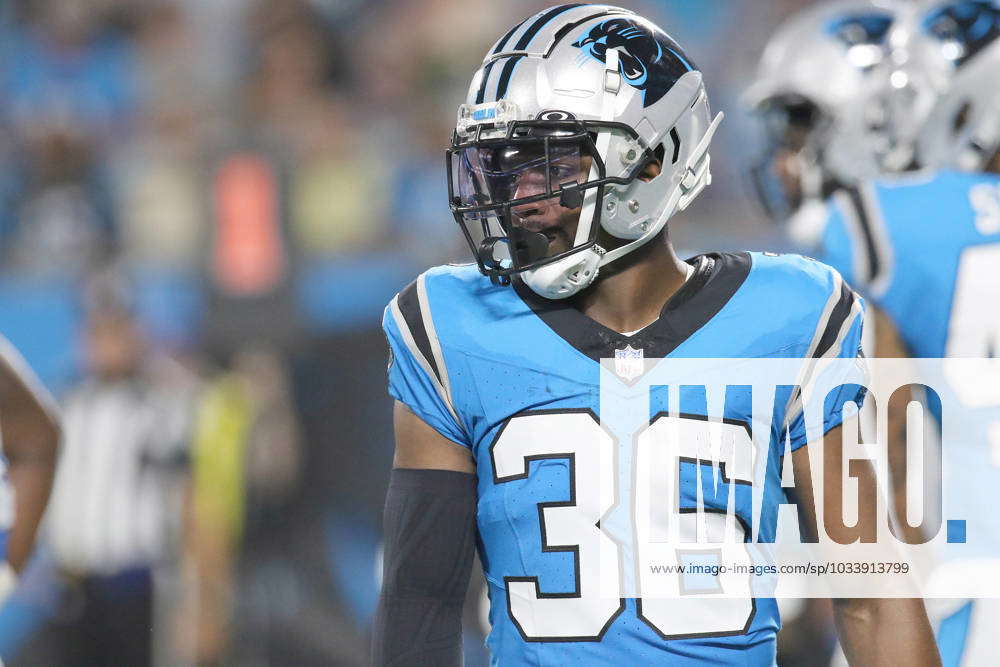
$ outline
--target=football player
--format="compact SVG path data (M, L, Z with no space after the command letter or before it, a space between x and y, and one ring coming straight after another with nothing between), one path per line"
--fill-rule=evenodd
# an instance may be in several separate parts
M377 665L460 665L461 609L476 544L483 564L491 599L489 647L495 664L774 664L778 615L774 599L692 599L682 612L661 600L604 596L592 577L602 539L600 485L632 473L619 463L609 470L596 465L592 445L600 436L600 359L610 358L856 357L864 314L861 301L829 267L800 257L750 253L708 253L685 261L676 256L667 233L667 220L688 207L710 181L708 146L722 115L712 117L700 71L680 46L655 25L628 10L602 5L572 4L553 7L512 27L493 46L473 79L447 154L451 208L475 256L475 265L431 268L391 301L383 322L392 352L388 381L395 403L396 456L386 503L384 580L372 645ZM932 665L938 656L920 600L840 599L836 615L848 653L857 664ZM698 459L675 459L681 497L655 499L663 506L693 506ZM787 413L779 421L794 424L790 439L796 480L806 479L808 437L800 420ZM842 415L835 410L825 414L826 456L838 456ZM784 494L778 470L768 470L762 511L775 511ZM708 418L707 408L681 396L681 420ZM749 422L747 401L726 401L723 418ZM649 395L651 422L667 409L665 396ZM827 465L829 483L839 487L839 466ZM813 492L808 484L796 489L804 498ZM735 511L749 525L748 507ZM772 433L771 447L779 448L780 434Z
M828 233L833 202L846 203L849 208L864 199L869 183L880 176L889 177L916 168L915 141L920 128L938 97L920 78L887 94L894 67L890 58L903 52L891 46L893 35L898 42L907 30L898 26L901 18L908 26L920 12L912 6L886 0L839 0L807 8L788 19L772 36L763 53L756 78L743 99L765 133L765 153L749 171L759 200L774 222L785 225L790 238L804 251L837 268L849 280L856 277L823 247L824 234ZM869 316L864 347L874 355L874 321L882 317L877 313ZM894 484L895 504L905 503L903 484ZM903 466L893 465L892 472L898 475ZM893 450L893 463L902 452Z
M891 124L921 124L909 147L916 164L925 169L908 176L866 184L834 196L818 257L838 268L847 281L863 290L874 307L877 357L996 357L1000 337L1000 149L1000 4L992 0L934 0L920 3L892 31L889 40L893 52L888 72L884 111ZM997 577L1000 567L1000 520L982 509L983 498L994 494L998 478L996 430L964 441L946 442L942 455L963 463L945 466L944 486L950 507L964 507L977 518L977 544L993 547L973 554L966 543L950 550L938 575ZM944 665L1000 665L1000 649L993 632L1000 620L1000 605L995 600L955 601L936 628ZM985 364L976 383L998 383ZM928 97L935 100L928 115L920 107ZM958 548L965 561L946 562ZM906 498L897 496L897 513ZM897 476L906 469L895 465Z

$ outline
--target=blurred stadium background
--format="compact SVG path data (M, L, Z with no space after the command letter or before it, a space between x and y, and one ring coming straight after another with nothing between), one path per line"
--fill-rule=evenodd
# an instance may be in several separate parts
M446 261L465 261L466 251L447 207L442 154L470 77L489 44L511 24L551 3L521 0L6 0L0 4L0 330L19 348L48 387L65 401L95 372L93 322L97 292L112 293L138 323L144 361L169 359L187 378L152 381L191 400L178 464L164 489L155 553L145 554L153 573L157 664L360 665L366 661L369 624L375 607L379 522L392 445L380 319L385 303L424 267ZM783 249L789 244L757 211L743 175L753 156L755 132L738 102L770 30L808 0L661 0L624 3L658 22L678 39L704 70L713 106L728 114L713 147L715 184L670 230L682 254L714 249ZM50 522L39 554L16 596L0 612L0 652L16 664L53 664L46 629L67 619L62 582L88 565L60 552L58 530ZM791 625L782 638L785 664L825 664L833 641L822 603ZM467 665L484 664L480 638L470 630ZM132 511L124 496L106 500L118 512ZM103 518L91 519L80 529L100 532ZM58 474L84 476L85 465ZM128 345L112 334L107 346Z

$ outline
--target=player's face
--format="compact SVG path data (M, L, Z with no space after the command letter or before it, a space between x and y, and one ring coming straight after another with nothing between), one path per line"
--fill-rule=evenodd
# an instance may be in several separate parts
M457 203L464 206L501 207L505 203L510 206L509 224L514 228L543 235L547 242L544 253L530 261L556 256L577 247L576 238L583 206L564 206L566 187L574 184L581 185L592 180L592 143L554 136L551 141L542 140L513 142L499 147L470 147L455 155L451 165ZM611 237L599 227L596 240L604 248L610 250L625 242ZM652 160L638 177L647 182L660 174L660 163ZM472 235L477 233L481 218L475 214L470 215ZM502 236L510 231L494 230Z
M769 143L773 146L767 167L770 172L769 177L776 182L789 208L793 210L802 203L804 196L802 185L807 162L815 158L808 155L810 141L818 123L820 114L817 108L806 100L792 99L778 102L764 114Z
M802 169L801 153L786 146L776 150L771 167L776 178L789 205L793 209L797 208L802 202L803 194L801 185Z
M570 250L574 245L581 209L562 207L559 196L548 199L512 207L512 224L523 229L544 234L549 242L547 257ZM588 178L593 159L577 150L572 150L552 158L545 164L538 165L520 172L513 187L512 200L534 196L548 192L548 184L560 185L569 182L584 183Z
M544 235L548 241L544 256L550 256L573 249L581 207L570 208L562 205L560 192L566 185L583 183L589 180L592 161L589 152L591 143L557 135L536 139L531 137L504 145L471 147L462 150L452 161L452 174L457 202L465 206L501 207L505 204L510 206L510 224L514 227ZM481 218L473 215L473 234ZM508 232L492 230L493 235L502 235ZM529 203L520 200L540 198Z
M96 376L109 379L129 376L138 368L141 362L143 345L140 334L136 325L129 316L116 313L92 315L86 329L86 352L89 369Z

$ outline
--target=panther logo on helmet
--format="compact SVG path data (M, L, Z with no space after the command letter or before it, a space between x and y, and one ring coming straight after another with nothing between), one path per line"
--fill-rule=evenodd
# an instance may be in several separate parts
M951 44L950 56L957 67L961 66L1000 36L1000 5L992 0L959 0L942 6L928 15L923 22L923 29L943 42Z
M892 15L888 13L868 12L861 14L852 14L839 17L829 22L825 28L827 33L841 41L845 47L849 48L861 45L876 45L884 43L894 20Z
M632 19L614 18L600 23L571 45L581 49L583 53L604 63L608 49L619 48L619 70L626 83L644 93L643 106L647 107L659 101L683 74L696 68L683 54L679 46L665 34L655 32L649 27Z

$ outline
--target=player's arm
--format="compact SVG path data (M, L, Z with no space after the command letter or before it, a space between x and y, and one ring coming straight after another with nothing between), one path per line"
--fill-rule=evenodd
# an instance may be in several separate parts
M894 513L897 529L905 541L910 544L921 544L924 540L920 527L910 527L906 521L906 477L907 471L906 448L906 406L914 397L908 393L904 401L887 406L888 462ZM871 308L875 327L875 354L877 358L884 359L909 358L911 355L892 321L885 312L877 308Z
M475 466L468 450L445 437L397 400L394 408L395 458L385 505L383 584L374 626L373 643L373 664L377 666L430 665L460 665L462 660L461 623L463 603L468 586L476 539L476 485Z
M840 639L849 664L855 667L932 667L940 665L940 658L922 600L901 598L842 598L834 600L835 619ZM823 463L824 515L830 516L842 507L843 491L841 476L843 458L842 425L830 430L823 439ZM808 483L797 484L796 491L803 500L798 507L803 508L806 529L817 535L817 521L812 485ZM809 445L792 452L795 480L810 480ZM824 528L831 533L830 538L842 542L849 542L857 530L833 525L840 522L827 522ZM859 506L870 506L878 502L877 491L872 484L859 484ZM874 471L868 461L856 460L851 465L865 466L868 470L854 470L851 474L874 479ZM868 520L867 513L859 513L859 522ZM847 421L848 428L857 428L855 421ZM843 535L836 535L837 530L845 531Z
M20 572L30 555L39 523L46 507L53 482L60 431L55 412L54 403L20 356L8 342L4 340L0 342L0 432L4 454L8 462L8 475L15 497L15 515L8 539L7 560L16 572Z

